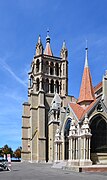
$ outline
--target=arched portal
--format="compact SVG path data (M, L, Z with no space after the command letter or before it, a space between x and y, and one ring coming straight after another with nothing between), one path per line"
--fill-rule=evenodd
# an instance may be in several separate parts
M64 158L65 160L69 159L69 138L68 140L70 126L71 122L71 118L68 118L65 124L64 133Z
M99 155L101 155L103 153L107 153L107 123L106 119L102 116L100 115L96 115L98 116L93 117L90 123L90 127L92 136L91 139L91 161L92 159L93 163L97 163L98 160L99 162Z

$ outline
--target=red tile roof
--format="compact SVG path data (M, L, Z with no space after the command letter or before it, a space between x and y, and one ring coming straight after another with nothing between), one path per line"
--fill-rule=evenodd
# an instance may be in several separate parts
M82 116L85 110L78 104L76 103L70 103L70 106L74 112L78 119L80 119Z
M89 67L85 67L84 69L84 73L83 74L81 86L80 91L80 97L79 95L78 103L90 101L91 102L95 100L94 89L93 91L92 81L90 73Z
M93 107L96 102L96 98L84 111L84 112L81 117L82 119L86 113Z
M53 56L52 51L50 45L50 43L48 42L46 43L46 47L44 53L46 55L48 55Z
M79 104L75 103L70 103L70 106L75 114L77 116L78 120L82 120L80 119L83 118L88 111L93 107L96 102L96 99L84 110Z
M95 86L94 89L94 93L97 92L101 87L102 89L102 82L101 82Z

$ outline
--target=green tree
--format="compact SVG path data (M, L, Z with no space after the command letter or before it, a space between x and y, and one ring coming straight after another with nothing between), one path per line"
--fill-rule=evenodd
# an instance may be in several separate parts
M10 148L7 144L3 146L5 147L2 148L2 153L3 157L5 153L6 156L6 160L7 158L7 154L10 154L12 158L13 154L13 151L11 147Z
M3 157L2 150L2 148L0 148L0 157Z
M14 157L20 159L21 157L21 152L22 148L20 147L19 147L15 150L14 155Z

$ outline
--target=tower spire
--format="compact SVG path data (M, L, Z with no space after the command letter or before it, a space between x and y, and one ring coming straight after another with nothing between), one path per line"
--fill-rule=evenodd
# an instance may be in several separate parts
M44 53L45 54L50 56L54 56L53 55L50 45L50 41L49 30L47 30L46 43L46 47Z
M62 49L67 49L66 46L66 44L65 39L63 42Z
M85 67L88 67L88 51L87 40L86 41L86 45L85 52L86 50L85 59Z
M38 44L41 44L41 38L40 33L38 39Z
M84 106L88 105L95 100L95 97L92 84L92 80L89 67L88 64L88 52L87 43L86 45L85 52L86 50L85 58L85 62L83 75L82 80L80 91L80 95L78 100L78 104L84 105Z

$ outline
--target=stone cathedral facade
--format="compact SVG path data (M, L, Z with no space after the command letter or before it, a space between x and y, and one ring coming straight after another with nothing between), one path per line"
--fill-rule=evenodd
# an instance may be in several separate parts
M57 163L66 162L66 166L83 166L95 164L99 163L102 164L107 164L107 70L101 81L96 87L92 87L92 81L89 67L88 62L88 48L85 49L85 62L83 75L81 85L79 98L77 99L73 96L68 96L68 50L64 41L62 47L60 54L60 58L53 55L50 45L50 38L47 33L46 42L46 46L44 51L43 47L40 36L39 36L34 57L31 64L31 69L29 73L28 101L23 104L22 127L22 161L39 162L55 162Z

